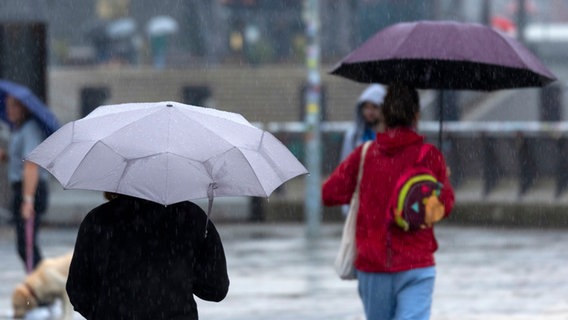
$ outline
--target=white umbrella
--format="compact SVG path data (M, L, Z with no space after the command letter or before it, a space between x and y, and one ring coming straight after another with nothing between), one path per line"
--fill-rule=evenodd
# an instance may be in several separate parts
M137 29L137 25L135 20L131 18L120 18L122 19L115 20L109 23L106 28L106 32L108 36L112 39L119 39L123 38L130 37L135 33Z
M305 168L278 139L269 133L254 126L239 114L172 102L152 103L135 103L102 106L96 109L84 118L68 123L49 137L28 155L27 159L45 168L67 189L81 189L113 192L143 198L166 205L182 201L217 196L268 196L285 181L308 172Z
M176 20L170 16L162 15L163 16L158 16L151 18L147 24L146 30L148 34L153 35L163 35L176 33L178 30L178 24Z

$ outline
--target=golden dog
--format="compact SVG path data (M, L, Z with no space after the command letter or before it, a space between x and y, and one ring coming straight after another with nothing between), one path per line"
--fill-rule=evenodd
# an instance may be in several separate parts
M23 282L17 285L12 294L12 303L14 311L14 318L23 318L25 314L41 305L46 305L53 304L56 300L60 299L62 308L62 319L69 320L73 319L73 308L70 302L65 288L66 282L68 276L72 253L69 253L62 256L43 259L33 272L27 275Z

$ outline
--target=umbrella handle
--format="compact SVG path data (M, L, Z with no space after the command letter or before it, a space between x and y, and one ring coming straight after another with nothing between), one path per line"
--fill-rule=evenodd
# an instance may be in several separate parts
M217 184L213 182L209 184L207 192L208 200L208 204L207 217L206 221L205 228L204 238L207 238L208 232L208 226L210 218L211 211L213 203L214 195L214 190L218 188Z
M26 249L26 269L27 273L30 273L33 269L33 255L34 257L33 249L33 245L34 241L33 237L34 231L34 215L32 215L25 220L25 227Z
M439 99L439 122L438 143L438 147L441 151L443 147L443 145L442 147L443 139L443 132L444 112L444 90L440 90Z

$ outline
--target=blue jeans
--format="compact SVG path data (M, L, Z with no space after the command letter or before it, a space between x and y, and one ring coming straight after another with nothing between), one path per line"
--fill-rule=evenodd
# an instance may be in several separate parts
M361 298L367 320L428 320L430 316L436 271L435 267L429 267L394 273L369 273L357 271L359 294Z

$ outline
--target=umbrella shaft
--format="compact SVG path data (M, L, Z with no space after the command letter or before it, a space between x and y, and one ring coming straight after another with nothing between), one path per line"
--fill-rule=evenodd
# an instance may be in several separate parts
M444 111L444 91L442 90L440 91L439 100L439 124L438 143L438 147L441 151L442 149L443 135L443 131Z

